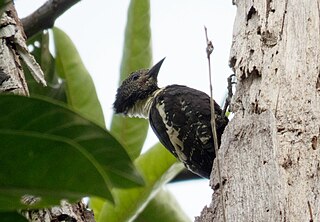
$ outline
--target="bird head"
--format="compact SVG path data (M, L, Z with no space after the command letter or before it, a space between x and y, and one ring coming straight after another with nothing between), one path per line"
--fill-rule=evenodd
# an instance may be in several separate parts
M141 69L136 71L132 73L122 82L121 86L117 89L116 99L114 103L114 109L116 113L121 113L126 114L130 108L132 108L137 102L145 99L152 95L152 93L158 89L157 81L157 77L161 66L165 58L162 59L150 69Z

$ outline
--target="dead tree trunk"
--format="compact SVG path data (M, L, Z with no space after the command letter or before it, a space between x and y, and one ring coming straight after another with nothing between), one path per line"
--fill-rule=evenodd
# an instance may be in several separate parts
M17 16L17 14L13 5L10 4L3 9L2 9L0 17L0 59L0 93L6 92L10 92L10 93L28 96L29 92L25 78L20 61L18 51L16 46L18 41L23 44L26 49L24 33L20 21Z
M211 184L215 190L211 206L204 209L201 215L195 221L224 221L223 211L227 221L320 221L320 183L319 179L320 161L319 133L320 115L320 0L295 1L279 0L254 1L250 0L236 0L237 12L235 20L230 63L236 74L238 81L236 93L233 99L233 109L235 115L225 131L219 153L223 185L219 184L216 165L212 174ZM225 210L223 207L221 195L223 195Z
M26 42L26 38L19 18L18 17L15 9L13 3L9 3L1 8L0 13L0 93L10 93L28 96L29 92L22 67L20 62L20 58L24 62L37 82L42 83L45 87L46 83L44 75L40 67L33 56L29 53Z

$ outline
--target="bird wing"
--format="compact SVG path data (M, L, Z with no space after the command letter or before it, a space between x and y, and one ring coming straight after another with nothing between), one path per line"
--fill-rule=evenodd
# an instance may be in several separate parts
M211 119L210 106L210 99L208 95L203 92L184 86L176 85L166 86L156 97L151 107L149 117L150 125L162 144L172 153L184 163L188 169L203 177L209 178L211 173L213 160L215 156L210 120ZM216 104L216 113L221 115L222 111L218 104ZM219 144L223 128L221 133L218 132Z

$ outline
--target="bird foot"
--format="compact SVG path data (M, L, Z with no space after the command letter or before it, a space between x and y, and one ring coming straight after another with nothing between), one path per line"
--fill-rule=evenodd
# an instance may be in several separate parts
M236 76L235 74L231 74L227 79L227 84L228 82L227 88L228 92L224 105L223 112L226 116L226 112L230 112L230 108L228 109L229 106L233 95L232 85L237 83L236 82L235 78Z

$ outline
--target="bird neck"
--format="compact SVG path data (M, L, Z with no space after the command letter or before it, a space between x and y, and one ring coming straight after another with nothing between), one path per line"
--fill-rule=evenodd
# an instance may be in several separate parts
M136 117L148 119L150 110L155 97L164 89L162 88L155 90L152 94L145 99L143 100L138 100L134 105L132 108L130 108L126 114L127 115L130 117Z

